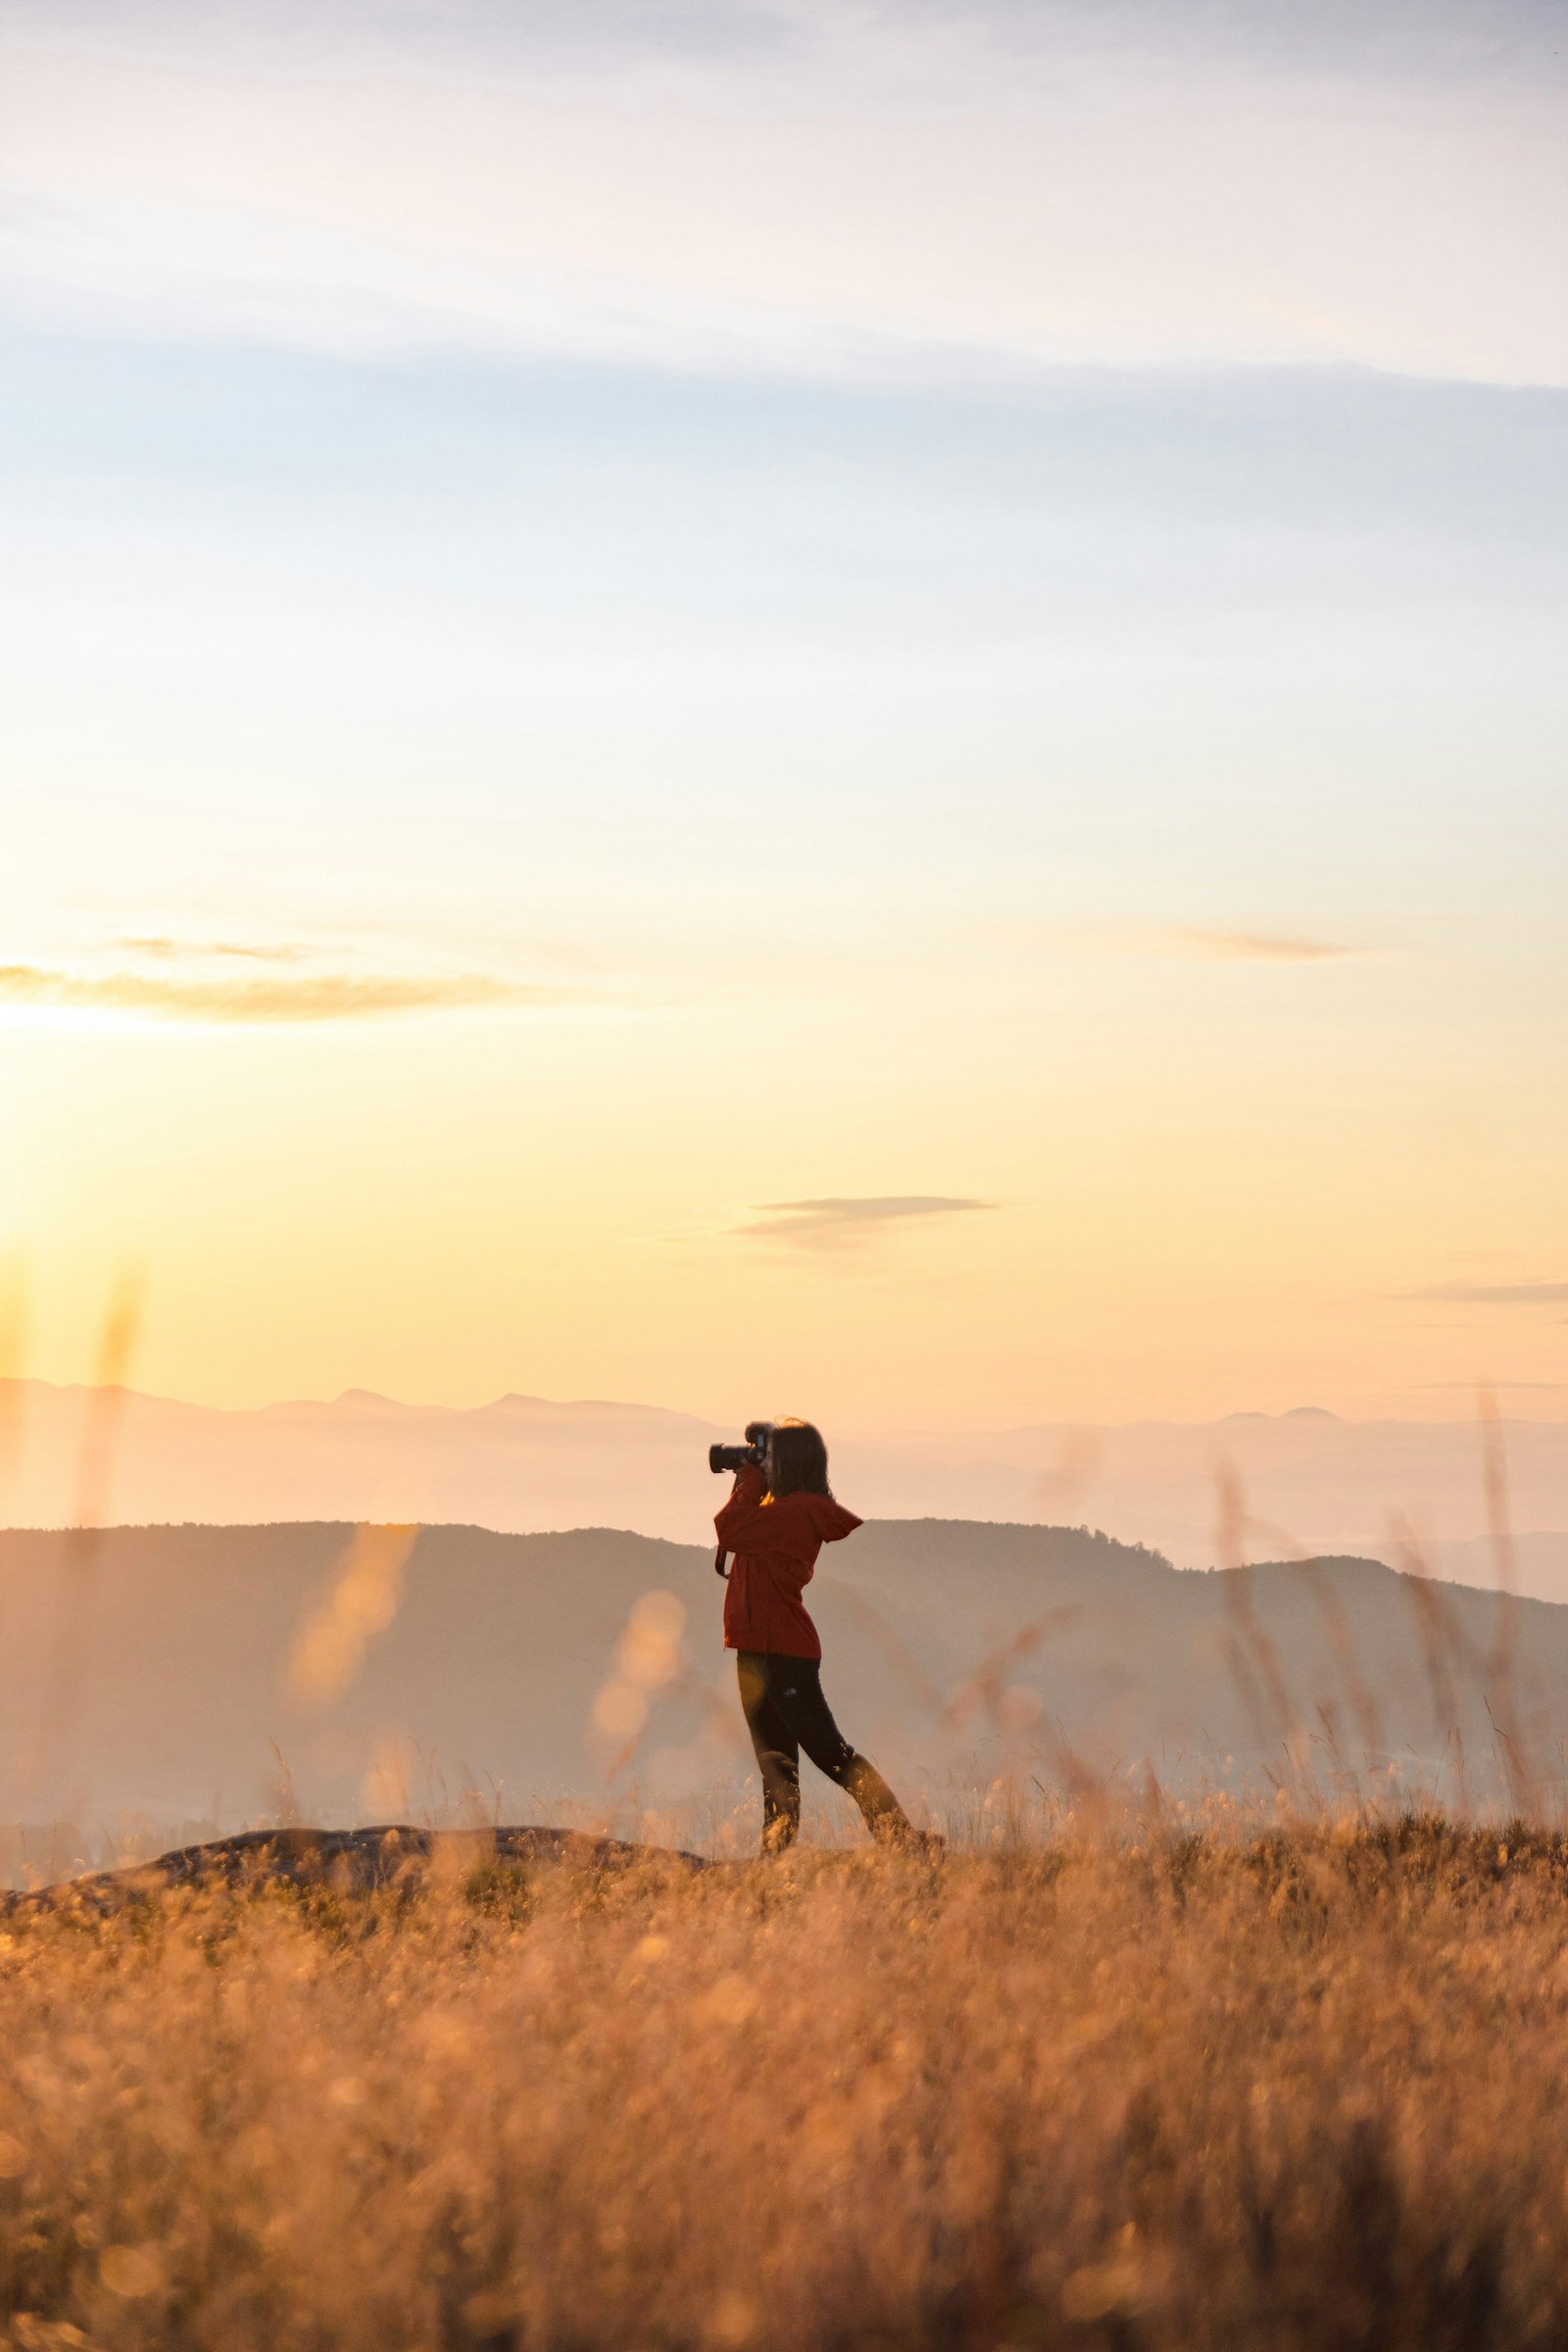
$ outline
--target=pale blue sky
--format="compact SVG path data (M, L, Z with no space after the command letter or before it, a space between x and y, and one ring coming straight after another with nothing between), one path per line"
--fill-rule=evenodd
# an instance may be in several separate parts
M381 358L13 329L4 343L5 495L16 565L5 626L20 722L60 792L31 823L66 828L84 878L95 862L72 801L129 817L108 733L137 771L133 826L161 856L156 813L222 831L248 805L356 836L392 795L432 793L428 815L512 818L522 759L553 760L571 801L529 815L600 856L606 822L668 832L673 905L725 869L710 830L764 785L830 808L855 893L924 865L961 808L961 839L945 843L939 883L1061 917L1341 921L1376 939L1441 934L1488 877L1507 926L1556 906L1548 853L1561 845L1559 648L1568 600L1568 395L1330 370L1057 370L985 387L841 385L552 362ZM270 749L181 760L177 738L233 712L266 727ZM438 779L439 740L465 749ZM1439 894L1409 904L1412 874Z

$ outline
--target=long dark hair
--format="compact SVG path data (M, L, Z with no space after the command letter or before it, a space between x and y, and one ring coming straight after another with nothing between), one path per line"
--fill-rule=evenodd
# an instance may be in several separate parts
M831 1497L826 1446L819 1432L811 1423L791 1417L773 1425L771 1436L772 1481L771 1490L775 1497L802 1491Z

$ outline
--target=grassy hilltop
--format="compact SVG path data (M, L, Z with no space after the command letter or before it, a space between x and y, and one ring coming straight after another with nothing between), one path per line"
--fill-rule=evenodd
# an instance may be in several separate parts
M472 1872L410 1893L178 1893L100 1920L47 1910L14 1917L0 1944L0 2311L9 2347L267 2352L667 2347L760 2352L860 2346L1353 2347L1382 2352L1560 2344L1568 2328L1568 2102L1564 2098L1568 1854L1553 1837L1403 1825L1306 1823L1262 1834L1068 1829L1051 1842L924 1862L868 1853L708 1870Z

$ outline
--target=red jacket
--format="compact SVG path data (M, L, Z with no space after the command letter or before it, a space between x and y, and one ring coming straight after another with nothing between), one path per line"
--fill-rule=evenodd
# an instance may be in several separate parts
M734 1553L724 1601L724 1638L726 1647L819 1659L822 1653L818 1634L801 1599L804 1589L811 1578L822 1543L845 1539L862 1522L831 1497L802 1491L764 1500L764 1480L760 1468L740 1472L732 1496L714 1517L719 1545Z

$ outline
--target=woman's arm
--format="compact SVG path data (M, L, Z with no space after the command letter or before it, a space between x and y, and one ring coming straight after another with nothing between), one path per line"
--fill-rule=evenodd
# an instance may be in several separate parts
M714 1527L721 1545L728 1550L744 1551L764 1541L777 1524L772 1506L764 1505L765 1481L760 1468L749 1466L737 1474L731 1495L715 1516Z

